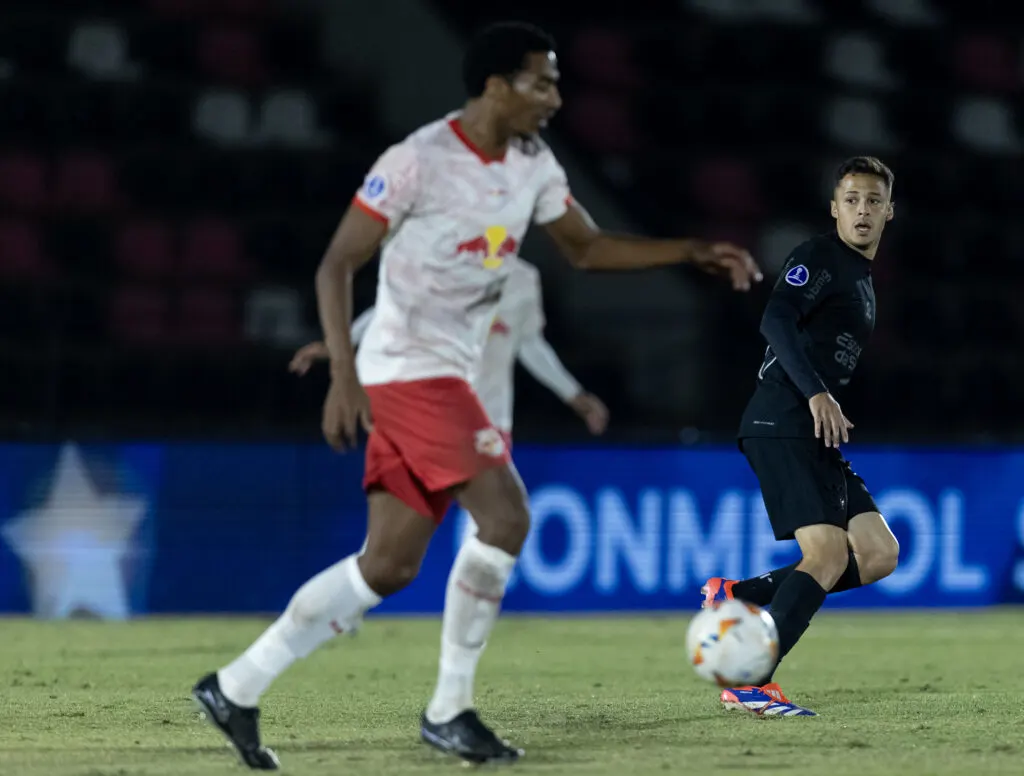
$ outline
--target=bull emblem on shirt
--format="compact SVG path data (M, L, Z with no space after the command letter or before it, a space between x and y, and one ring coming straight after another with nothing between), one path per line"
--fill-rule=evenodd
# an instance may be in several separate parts
M456 255L464 253L482 256L483 266L488 269L497 269L503 264L506 256L513 255L517 252L518 244L515 238L508 235L507 229L502 226L491 226L485 230L484 235L459 243L456 247Z

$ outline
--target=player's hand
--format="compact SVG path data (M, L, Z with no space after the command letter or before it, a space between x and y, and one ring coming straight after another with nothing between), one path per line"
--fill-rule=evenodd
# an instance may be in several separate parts
M735 291L748 291L754 282L760 282L763 278L763 274L749 252L741 247L728 242L714 242L696 241L689 262L706 273L718 276L728 276Z
M569 406L584 420L590 432L594 435L602 435L606 429L609 417L608 409L600 399L592 394L585 392L581 392L568 401Z
M332 373L331 384L323 408L322 431L327 442L336 451L343 451L346 447L355 448L358 442L358 430L360 426L368 435L372 430L372 419L369 399L365 391L354 374Z
M849 440L848 430L854 427L853 423L848 420L842 412L839 404L829 392L821 392L809 398L809 405L815 424L815 437L824 441L825 446L838 448L841 442L846 444Z
M289 364L288 369L291 372L301 376L306 374L316 360L329 360L329 353L324 342L319 341L309 343L298 350L294 355Z

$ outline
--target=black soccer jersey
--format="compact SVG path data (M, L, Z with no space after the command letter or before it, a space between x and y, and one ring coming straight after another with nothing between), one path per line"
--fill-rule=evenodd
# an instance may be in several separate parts
M768 344L757 378L757 387L743 415L739 437L814 437L814 424L807 400L814 395L828 390L836 399L849 382L875 323L875 297L871 277L871 261L841 241L836 233L814 237L797 247L790 256L773 290L765 310L760 329Z

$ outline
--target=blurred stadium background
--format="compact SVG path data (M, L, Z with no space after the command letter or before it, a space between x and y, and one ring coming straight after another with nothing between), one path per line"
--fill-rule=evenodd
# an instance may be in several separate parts
M1024 601L1024 427L1020 418L1024 176L1020 165L1024 27L999 4L961 0L640 0L575 4L526 0L499 10L477 0L68 0L5 0L0 15L0 613L48 618L278 612L305 578L360 546L364 522L360 456L335 456L318 438L325 369L299 380L285 371L293 348L318 335L312 277L331 233L366 170L384 147L462 103L458 66L465 37L480 24L510 15L546 26L559 40L565 108L547 133L578 197L607 229L728 238L748 245L769 274L765 287L743 296L684 269L614 277L575 273L536 235L522 253L543 271L548 338L580 381L610 405L611 429L598 443L546 389L517 374L516 461L531 492L534 526L505 604L513 612L693 611L705 576L756 574L791 560L795 548L772 542L756 482L731 441L764 348L756 326L770 285L792 246L828 228L829 172L850 154L876 153L896 171L896 213L877 260L878 329L843 407L857 426L848 455L871 486L902 544L901 569L878 586L832 598L826 608L974 607ZM1019 740L1005 719L1020 717L1016 617L1000 614L963 629L956 615L828 620L793 657L808 704L827 703L843 722L811 736L769 726L742 733L707 720L710 702L680 667L681 628L644 619L511 621L489 650L494 692L487 702L542 749L540 762L560 762L565 727L579 742L562 765L589 773L661 773L680 762L718 768L737 750L793 775L799 746L808 773L1019 773ZM169 712L201 670L234 656L260 629L259 623L171 620L121 625L7 623L0 647L0 680L9 695L0 758L20 774L204 773L207 741ZM359 752L369 773L414 766L407 726L429 686L435 653L410 647L435 631L418 622L391 623L351 648L352 662L325 659L297 669L280 703L311 724L288 746L310 773L329 773L334 751ZM466 516L456 513L442 528L417 584L382 606L383 612L436 614ZM356 312L374 303L374 265L357 278ZM986 694L985 670L999 671L1000 695ZM702 724L697 746L682 719ZM852 757L823 761L839 745Z
M768 290L790 248L812 233L828 230L829 175L837 160L856 153L876 153L896 170L896 213L876 264L879 327L844 406L857 426L852 454L904 540L903 569L879 591L849 595L850 604L973 604L1015 596L1021 456L1010 446L1024 430L1015 413L1024 364L1018 353L1024 314L1018 295L1024 190L1016 103L1024 76L1023 37L980 4L946 0L865 0L837 5L798 0L647 0L587 3L587 10L523 0L514 12L553 31L559 42L566 106L549 133L577 195L607 228L734 239L750 247L770 275L763 288L744 296L685 269L603 276L574 272L540 236L528 240L522 254L543 269L549 338L580 380L612 408L611 431L597 446L570 412L537 383L517 374L516 458L534 495L539 529L526 557L518 608L677 608L705 573L757 573L792 550L770 544L756 485L731 440L764 347L756 328ZM378 153L416 127L462 104L459 65L465 35L495 17L485 4L458 0L395 0L374 4L256 0L11 0L0 11L1 384L0 609L58 615L80 608L109 615L173 611L272 611L285 603L295 583L358 543L363 528L359 456L333 456L318 439L326 369L299 380L285 370L293 348L318 335L312 275L338 218ZM256 557L280 570L269 579L228 589L217 580ZM101 606L58 596L47 585L80 592L96 579L120 597ZM374 265L357 278L356 311L373 304ZM429 584L400 609L432 610L439 604L439 587ZM450 553L438 550L427 575L446 573ZM38 570L47 564L62 567L62 584Z

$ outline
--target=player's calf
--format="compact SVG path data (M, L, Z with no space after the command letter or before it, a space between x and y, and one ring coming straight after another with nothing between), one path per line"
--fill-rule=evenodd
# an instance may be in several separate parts
M811 620L824 603L828 591L842 576L848 566L849 554L845 530L833 525L818 524L799 528L794 535L803 553L803 559L797 567L778 588L771 605L771 611L779 633L779 662L792 649L809 626ZM756 684L765 685L771 681L771 674Z
M352 633L358 628L366 611L378 605L384 596L400 588L414 577L434 530L434 523L387 493L374 493L370 499L368 535L363 553L351 555L308 580L294 595L284 613L241 655L215 673L201 679L192 693L209 718L232 743L245 762L252 768L268 769L277 767L276 757L260 746L257 724L259 699L275 679L297 660L308 656L322 644L340 634Z
M438 679L434 694L422 718L421 737L430 746L474 762L516 760L522 752L500 740L478 717L473 700L475 675L478 663L498 616L508 580L529 527L525 496L518 478L509 466L482 471L455 492L461 504L474 516L479 532L466 538L457 556L448 580L444 609Z

